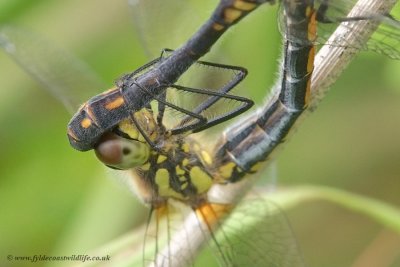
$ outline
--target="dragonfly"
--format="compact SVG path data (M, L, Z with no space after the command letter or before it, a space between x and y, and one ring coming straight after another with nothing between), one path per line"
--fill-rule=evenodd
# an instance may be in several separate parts
M367 18L348 19L343 12L341 19L327 16L323 10L328 1L321 1L322 9L315 9L311 0L290 5L291 1L283 1L284 22L287 29L285 36L284 74L280 86L280 93L262 108L244 120L232 125L229 130L225 131L215 147L210 152L201 148L200 144L189 136L194 131L202 131L234 116L248 108L251 102L247 99L227 94L240 80L244 72L241 68L217 64L197 60L203 52L199 52L195 57L186 58L180 54L183 49L165 54L136 71L122 78L117 84L117 88L97 96L85 104L71 122L69 136L72 145L77 149L84 150L95 148L100 160L110 167L121 169L129 169L136 177L136 183L141 183L144 200L150 203L156 214L162 214L167 200L173 198L185 203L193 208L201 221L205 221L212 233L213 219L219 219L218 206L208 201L206 194L213 183L237 183L256 171L288 133L295 121L306 108L310 100L310 88L309 83L312 72L312 65L317 39L317 29L309 26L317 22L317 13L322 22L331 23L347 20L353 23L365 20ZM234 70L233 85L212 90L194 90L187 85L178 84L191 68L191 64L226 70ZM132 104L128 110L134 115L124 113L119 117L110 115L96 134L77 133L75 125L87 129L97 123L98 118L103 119L96 110L91 117L88 107L93 103L98 103L104 107L109 103L114 111L135 99L123 90L135 87L141 103ZM248 104L244 106L239 106L239 113L226 113L219 117L206 116L206 111L216 106L221 98ZM179 90L205 96L205 100L188 108L170 103L174 97L179 94ZM180 63L184 65L163 83L153 77L166 66L173 67ZM178 112L178 124L172 123L172 129L167 129L163 124L165 107ZM382 14L369 15L366 17L381 21L390 20L394 26L397 22ZM217 10L226 10L241 1L233 1L231 6L227 1L222 1ZM12 50L13 40L3 38L3 46L8 46L8 50ZM118 158L108 158L111 146L112 153L117 149ZM385 54L395 58L397 49L394 48ZM156 86L148 86L148 80L157 80ZM228 265L234 261L226 257L221 260ZM194 36L207 38L207 34L198 32ZM147 184L140 177L150 177L151 182ZM91 137L82 141L77 135ZM379 52L379 45L370 48ZM21 56L16 55L20 62L25 61ZM229 213L229 205L222 205ZM204 53L209 49L202 47ZM160 265L156 258L155 264ZM159 145L161 138L163 146ZM290 252L286 257L290 259ZM138 153L132 156L131 152Z

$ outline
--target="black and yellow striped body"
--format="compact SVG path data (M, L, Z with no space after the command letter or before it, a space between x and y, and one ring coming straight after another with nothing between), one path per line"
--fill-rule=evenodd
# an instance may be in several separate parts
M130 170L133 175L132 180L144 201L155 207L164 205L170 197L186 203L195 208L208 201L206 193L214 183L237 182L249 173L257 171L258 167L285 138L295 121L308 105L310 94L310 79L312 74L315 49L313 43L316 33L315 11L312 0L299 1L287 0L283 1L287 29L285 40L282 77L279 93L271 103L251 116L239 122L226 131L217 146L209 153L188 135L171 135L162 125L158 125L150 107L137 109L151 100L151 96L142 97L140 93L134 90L135 85L139 90L143 84L150 92L156 85L174 81L217 40L223 32L260 4L255 1L222 1L211 17L187 43L158 65L131 81L129 77L121 82L118 87L94 98L81 108L81 116L77 115L75 121L80 127L90 129L93 125L98 129L109 129L115 118L122 122L118 124L121 131L135 139L143 139L142 135L129 118L133 112L137 118L145 118L140 124L152 143L160 149L151 151L148 159L145 163ZM97 115L108 112L107 120L99 119ZM101 125L100 121L110 121L110 125ZM85 140L86 144L94 140ZM150 140L141 140L145 143Z
M242 72L227 82L233 86L217 88L207 94L196 88L185 88L185 94L203 94L208 96L197 102L200 98L195 98L193 105L188 105L186 110L165 96L183 74L204 55L227 30L263 3L273 3L275 0L220 0L219 4L211 16L195 34L182 46L166 57L155 60L120 79L115 87L90 99L78 111L68 125L68 135L71 145L78 150L89 150L94 148L99 159L109 167L127 171L131 176L130 181L140 197L156 211L157 223L170 199L178 200L189 206L195 211L200 223L204 223L211 234L222 217L229 213L234 206L233 202L213 203L212 194L208 195L210 188L216 184L234 183L247 178L251 173L255 173L285 139L293 125L308 105L310 100L310 82L314 66L316 27L316 15L319 11L319 21L334 22L326 11L334 1L314 1L321 6L318 11L313 10L314 0L281 0L284 10L284 27L286 31L281 79L275 91L279 92L259 110L246 118L234 124L223 134L214 147L203 145L208 137L197 139L190 134L205 130L206 126L173 133L171 128L165 127L162 114L169 108L180 114L175 117L182 119L175 126L184 128L197 119L215 119L210 127L222 121L214 118L223 117L211 107L219 101L223 103L240 99L231 95L227 98L230 89L246 76L246 71L242 68L202 62L201 66L211 68L224 68L234 72ZM389 15L376 13L374 24L386 20L397 26L399 21L391 20ZM377 49L385 48L387 54L400 55L395 47L377 46ZM114 153L117 148L120 158L106 154L110 151ZM348 21L365 20L369 17L349 18ZM47 69L33 68L33 75ZM201 117L207 110L211 115L207 117ZM153 102L157 102L157 109L152 110ZM209 85L217 80L211 76ZM227 113L229 118L233 118L235 113ZM106 149L99 147L107 142ZM347 1L337 1L339 6ZM109 144L114 150L106 150ZM24 58L23 53L15 57ZM46 74L38 78L50 77ZM175 85L175 93L180 89ZM232 263L228 257L225 262ZM131 156L124 158L123 153ZM192 116L187 110L198 116ZM392 34L398 39L399 34ZM119 160L128 158L132 161ZM8 48L13 47L6 42ZM48 84L53 84L53 78Z
M241 179L247 173L251 173L258 170L258 165L265 161L275 148L284 141L289 131L301 113L306 109L310 99L310 82L313 69L315 49L313 44L316 34L315 12L312 0L298 1L284 0L282 4L284 5L287 32L285 40L282 78L279 93L271 103L251 116L235 124L226 131L213 157L219 160L218 165L226 166L231 163L231 172L230 183Z
M119 88L113 88L92 98L82 105L82 106L73 117L68 125L67 133L70 143L74 148L85 151L86 150L92 149L95 144L101 137L105 133L105 129L110 129L110 122L123 120L129 116L129 111L126 105L125 100Z
M140 196L154 207L163 206L170 197L184 202L195 208L207 202L207 192L213 183L223 183L245 173L240 168L232 169L235 163L231 161L222 166L217 166L209 153L193 139L186 135L173 135L167 131L153 115L150 106L150 102L163 94L163 90L169 85L174 84L183 73L202 56L206 53L224 32L262 4L272 2L271 0L222 0L211 16L201 27L183 46L172 52L170 56L152 61L134 72L125 76L118 82L116 87L93 98L83 105L72 119L68 126L68 136L73 147L79 150L88 150L98 146L103 135L118 128L118 132L122 133L137 141L145 143L150 141L149 148L142 151L151 150L145 163L129 170L133 175L132 180ZM144 140L143 134L139 131L144 131L149 140ZM134 122L134 118L138 119L140 123ZM135 124L139 124L141 129L138 128Z
M148 64L125 76L118 82L117 87L92 98L79 109L68 125L68 130L67 134L71 145L76 149L83 151L93 149L103 134L109 131L113 128L122 120L129 117L130 113L140 110L153 100L155 96L161 95L169 85L174 84L183 73L201 57L207 53L215 42L222 36L224 32L234 25L263 3L272 2L271 0L225 0L221 1L211 16L191 38L182 46L174 51L169 57L154 68L143 72Z
M142 184L147 192L141 192L144 201L151 204L155 208L163 205L171 198L184 202L193 207L196 207L207 199L205 195L213 183L213 178L204 165L204 158L202 158L201 153L194 152L195 148L198 144L185 142L176 144L163 154L156 153L152 153L148 162L144 165L131 170L135 184Z
M288 0L284 2L286 15L287 33L284 50L283 69L280 92L271 104L260 110L255 114L236 124L224 133L224 137L210 154L188 135L171 135L167 133L157 124L155 118L146 120L146 130L151 139L161 149L157 151L151 151L148 162L129 171L133 174L133 181L144 201L155 207L163 206L170 197L186 203L195 208L207 202L207 193L212 184L238 181L248 174L258 171L258 167L285 138L295 121L308 105L310 94L310 80L313 69L314 51L313 41L315 37L315 13L313 8L312 1L294 1ZM121 130L129 135L141 135L135 130L123 129L120 123ZM137 117L141 117L140 113L147 114L153 111L142 108ZM295 42L297 36L300 41L307 37L308 42ZM153 115L145 115L149 118Z

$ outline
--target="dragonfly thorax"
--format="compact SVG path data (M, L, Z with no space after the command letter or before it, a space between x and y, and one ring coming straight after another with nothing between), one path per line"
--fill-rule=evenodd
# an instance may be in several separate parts
M139 186L139 195L144 201L154 207L164 203L171 198L187 203L192 206L198 206L202 201L206 199L206 194L213 183L213 179L210 173L209 157L207 152L201 148L201 146L193 140L187 137L183 139L178 136L171 135L165 138L163 142L162 152L154 151L150 153L149 159L146 163L131 170L132 180L136 187Z
M115 169L128 170L132 177L131 181L136 192L143 201L157 207L171 198L188 203L193 206L197 206L206 198L206 194L213 182L211 171L212 162L208 152L204 149L193 139L187 136L171 135L161 126L156 123L151 110L143 109L136 114L136 121L153 144L148 143L131 119L122 120L113 131L104 135L95 149L97 157L107 166Z

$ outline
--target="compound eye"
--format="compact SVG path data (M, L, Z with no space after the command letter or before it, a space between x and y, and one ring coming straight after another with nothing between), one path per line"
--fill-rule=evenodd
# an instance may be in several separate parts
M119 169L123 170L133 168L141 165L147 162L150 153L149 146L145 143L140 142L136 140L127 139L112 133L107 133L101 138L99 142L95 148L95 153L98 159L107 166L115 169Z

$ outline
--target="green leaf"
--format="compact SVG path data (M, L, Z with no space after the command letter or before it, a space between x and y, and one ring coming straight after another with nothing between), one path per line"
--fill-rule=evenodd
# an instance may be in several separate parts
M300 186L280 191L277 193L270 196L265 196L265 198L273 200L275 202L284 209L294 207L308 201L318 201L323 200L331 202L355 212L360 213L381 224L386 227L391 229L400 234L400 209L382 201L357 194L334 188L321 186Z
M297 187L287 188L274 192L263 193L260 197L255 200L250 200L247 204L241 205L240 209L241 215L232 215L238 223L227 220L228 227L224 227L224 239L229 240L245 240L254 227L266 226L263 228L268 228L265 232L257 230L257 233L263 235L269 231L274 230L270 228L275 223L268 223L266 218L275 217L279 219L268 219L269 222L276 222L284 219L279 214L281 210L288 210L306 204L311 201L328 201L355 212L360 213L390 229L395 231L400 234L400 209L382 201L370 198L342 190L329 187L319 186L301 186ZM142 247L144 228L143 227L134 232L127 234L97 250L95 254L102 255L110 255L112 260L112 266L142 266ZM78 266L101 266L102 262L88 262ZM264 201L268 203L274 202L277 205L272 205L268 204L266 208L260 208L259 204ZM266 237L266 241L271 242L270 237ZM291 247L296 254L295 247ZM256 209L256 214L253 210Z

